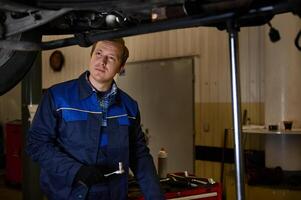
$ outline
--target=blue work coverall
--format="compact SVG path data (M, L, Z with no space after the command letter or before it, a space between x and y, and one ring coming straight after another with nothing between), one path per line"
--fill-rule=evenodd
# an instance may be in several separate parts
M141 131L139 111L137 103L122 90L118 89L114 103L108 109L106 114L107 124L106 130L107 134L103 137L101 122L102 114L96 93L88 82L86 77L88 72L85 72L77 79L55 85L48 89L45 93L35 115L33 122L28 134L26 150L33 160L39 162L41 169L40 180L41 188L49 200L85 199L106 200L126 200L128 189L128 168L132 170L138 182L146 200L160 200L164 198L161 192L153 160L145 143L143 132ZM118 162L122 162L125 170L125 174L111 176L101 183L95 185L90 188L80 184L74 183L74 179L77 172L82 165L101 165L107 172L118 170ZM106 151L104 152L100 147L100 143L106 141Z

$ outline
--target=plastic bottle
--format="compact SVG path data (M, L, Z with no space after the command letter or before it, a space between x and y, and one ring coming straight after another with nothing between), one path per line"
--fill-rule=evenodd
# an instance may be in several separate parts
M161 149L158 154L158 174L159 178L166 178L167 174L167 159L168 155L164 148L161 148Z

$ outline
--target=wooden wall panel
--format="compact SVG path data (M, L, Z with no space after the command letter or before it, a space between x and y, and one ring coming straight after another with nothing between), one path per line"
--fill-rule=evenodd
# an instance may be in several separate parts
M195 66L195 145L217 146L221 146L223 141L223 133L225 128L231 128L232 118L230 84L230 75L228 37L226 32L221 32L214 28L192 28L190 29L183 29L136 36L125 38L128 47L130 51L130 56L128 62L134 62L186 56L194 56ZM261 28L253 28L251 29L242 29L240 36L240 52L242 79L242 91L243 109L247 109L249 116L254 123L261 123L263 119L263 109L261 95L261 78L257 78L261 73L262 65L258 59L262 59L258 50L261 40ZM50 55L45 53L43 59L43 81L43 86L48 86L57 81L67 80L84 70L83 66L88 64L89 54L86 49L78 49L78 47L70 47L66 53L66 67L62 72L56 73L50 71L47 61L44 60ZM261 148L261 140L255 137L255 138L248 138L247 147ZM204 173L199 174L206 176L206 169L216 171L219 165L206 164ZM231 137L229 140L229 146L233 145ZM209 131L204 131L205 127L209 127ZM76 55L77 59L74 58L70 55Z
M240 40L240 59L241 79L242 101L245 102L264 102L264 94L262 90L264 82L263 80L264 76L264 68L262 58L263 60L262 54L264 53L262 48L264 36L264 27L253 27L249 28L242 28L241 33L239 38Z
M196 99L197 102L231 102L230 89L230 75L228 39L226 32L219 31L214 28L190 28L142 35L125 38L128 47L130 51L130 56L128 62L133 62L187 56L195 56L199 58L198 66L200 73L195 75L196 79L199 83L196 88L200 95ZM242 102L262 102L262 91L261 87L262 81L262 77L261 52L258 50L260 45L262 28L250 28L241 30L240 43L241 78L242 86ZM65 66L61 72L54 72L50 69L48 61L50 55L52 51L43 51L43 78L43 87L48 87L55 83L74 78L85 69L89 61L89 54L90 48L75 47L61 48L66 58ZM59 38L56 36L49 36L44 39Z
M130 56L127 62L133 62L166 58L182 57L185 56L199 55L200 48L199 40L200 42L200 28L192 28L190 29L182 29L173 31L169 31L143 35L125 38L128 47L130 51ZM84 70L85 70L90 58L89 53L91 48L81 48L77 46L60 48L65 56L66 61L64 67L61 72L53 72L49 65L49 56L55 50L44 51L42 55L43 63L43 89L55 83L74 78ZM52 39L58 39L67 36L48 36L43 38L44 42Z
M51 69L49 63L49 58L52 52L56 51L54 50L43 51L42 54L42 88L47 88L57 83L76 78L84 71L88 68L89 58L90 58L89 54L91 48L82 48L78 46L70 46L72 47L68 47L57 49L58 50L62 51L63 54L65 58L65 63L61 71L60 72L56 72ZM42 41L46 41L54 39L58 39L66 37L71 37L69 36L44 36Z
M265 57L264 62L266 76L265 77L266 82L265 87L266 91L265 100L267 102L266 107L266 116L265 122L268 124L277 124L282 123L283 120L293 120L293 124L294 128L301 128L301 113L299 109L301 106L301 80L300 76L301 72L301 54L295 46L294 41L301 28L301 20L297 16L291 14L285 14L279 15L272 19L272 23L280 32L281 36L281 40L276 43L272 43L268 37L269 29L270 28L266 27L265 34Z
M178 30L161 32L136 36L125 38L126 44L130 51L130 56L128 62L132 62L150 60L166 58L182 57L185 56L198 55L200 50L199 46L200 36L200 28L193 28L189 29L182 29Z
M196 103L195 112L196 120L200 120L196 124L196 136L195 141L196 145L214 146L217 147L222 146L223 142L224 129L231 129L232 125L232 107L230 103L202 103L200 104ZM263 113L264 115L264 103L242 103L242 110L247 109L249 118L256 124L263 124L264 120ZM264 139L259 136L255 135L249 135L245 147L249 149L263 149L263 143ZM229 134L228 143L228 147L233 147L233 138ZM258 112L248 112L254 110Z

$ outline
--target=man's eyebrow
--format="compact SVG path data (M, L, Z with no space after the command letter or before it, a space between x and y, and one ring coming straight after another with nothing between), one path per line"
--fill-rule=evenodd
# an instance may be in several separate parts
M114 54L108 54L109 56L116 57L117 59L118 55Z
M116 54L108 54L108 56L111 56L117 59L119 59L119 56ZM101 48L97 49L96 48L95 52L103 52Z

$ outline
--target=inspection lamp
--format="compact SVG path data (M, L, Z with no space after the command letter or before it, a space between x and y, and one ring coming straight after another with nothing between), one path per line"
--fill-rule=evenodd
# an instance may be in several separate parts
M270 40L274 43L280 40L281 39L280 34L278 30L274 28L270 22L268 22L268 24L270 28L269 34Z

